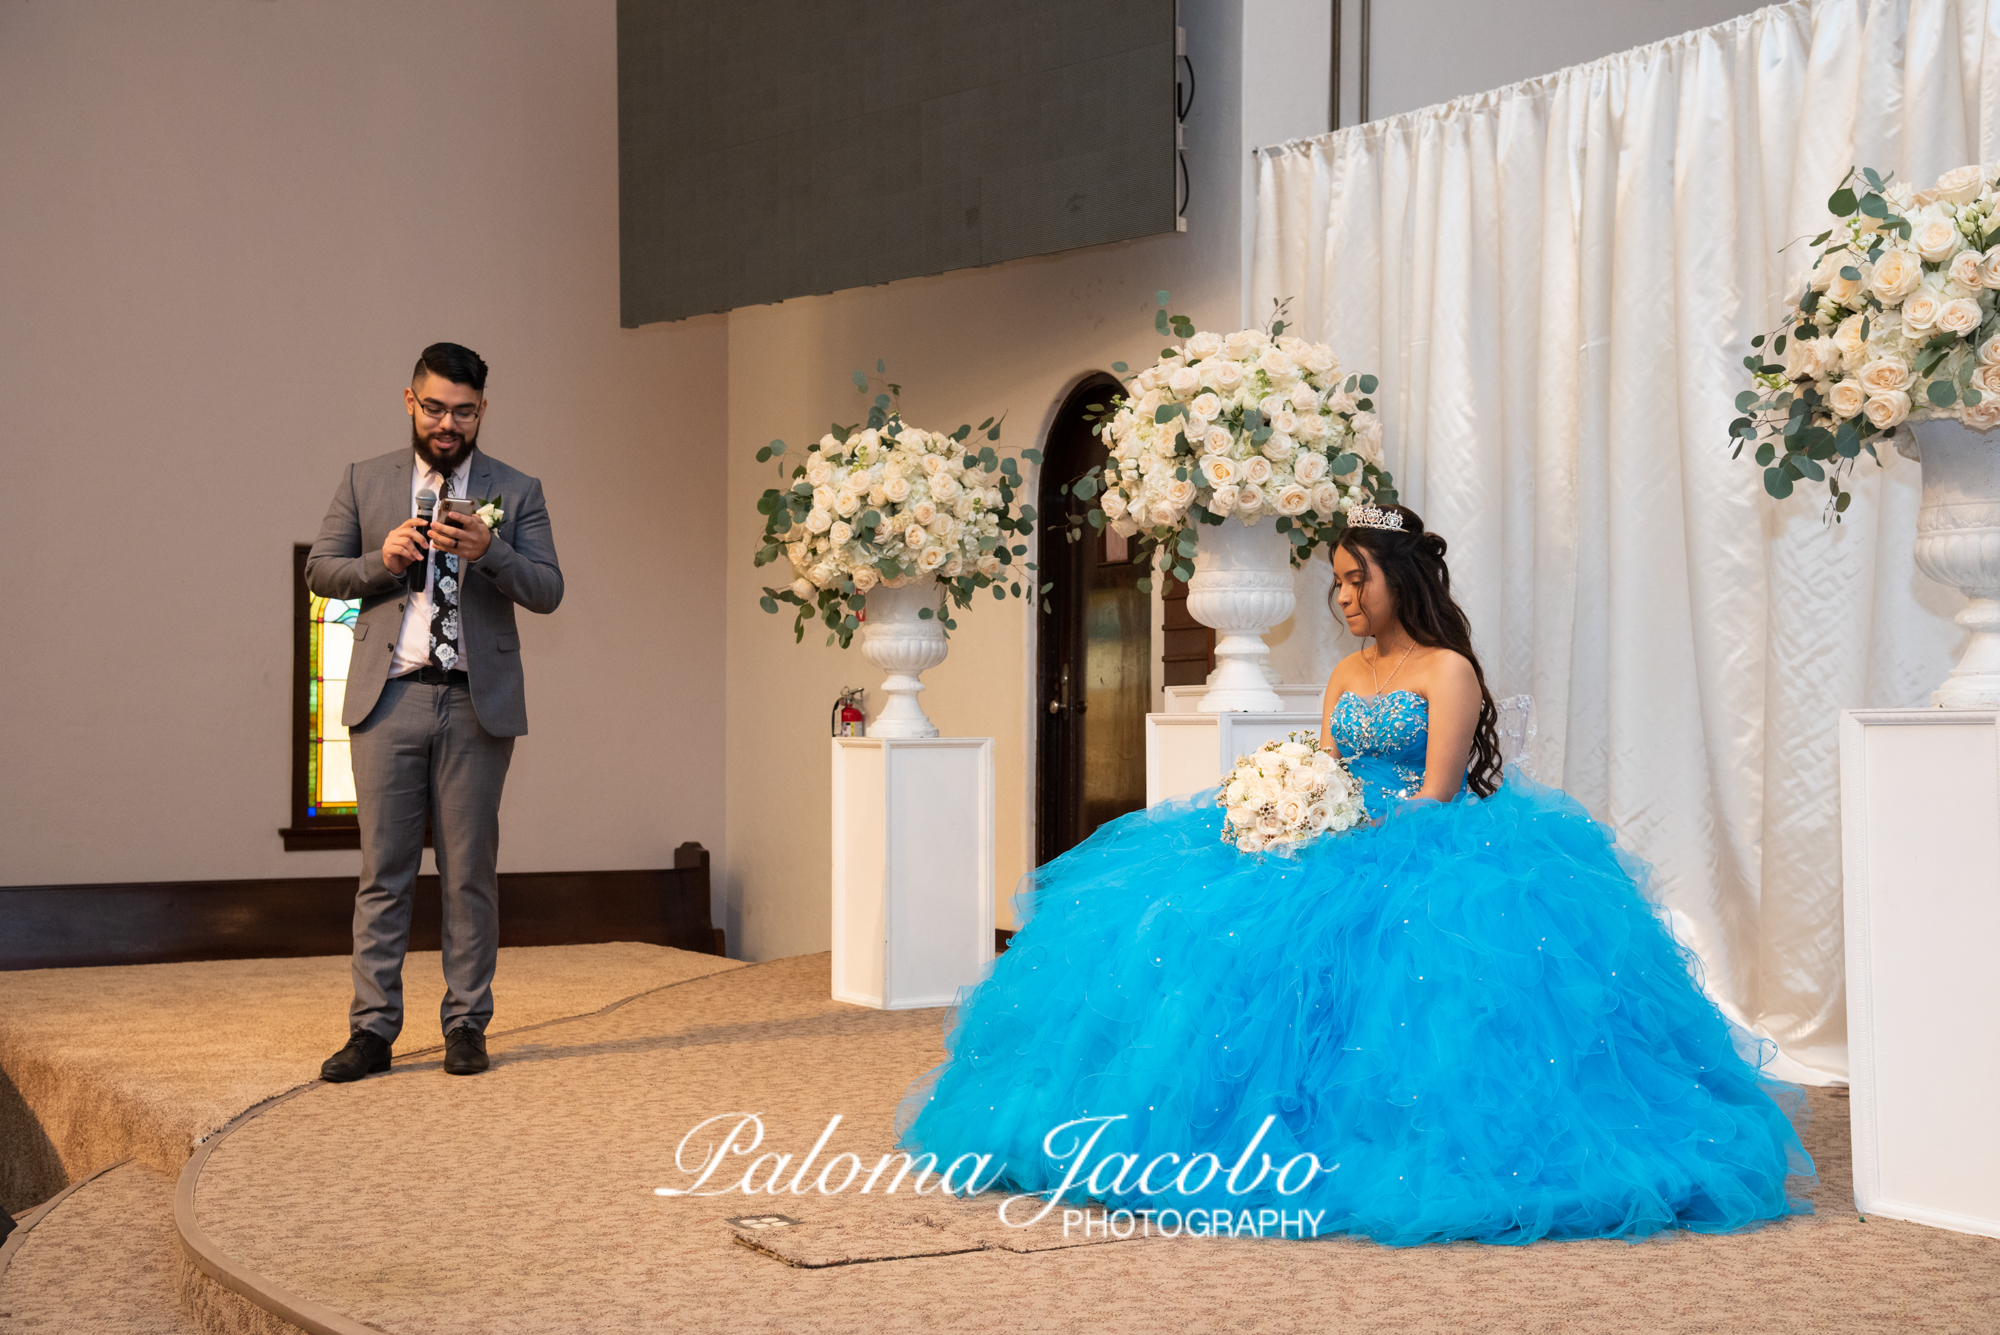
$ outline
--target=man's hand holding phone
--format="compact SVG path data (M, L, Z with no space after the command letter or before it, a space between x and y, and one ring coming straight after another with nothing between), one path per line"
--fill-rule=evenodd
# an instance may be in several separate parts
M458 554L463 562L477 562L490 547L491 532L486 523L474 515L474 503L469 499L449 498L441 504L432 527L431 542L438 550Z

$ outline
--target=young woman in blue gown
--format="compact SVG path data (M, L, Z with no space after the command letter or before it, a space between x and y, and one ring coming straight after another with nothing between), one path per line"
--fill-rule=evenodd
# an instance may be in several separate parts
M1521 1244L1545 1237L1641 1237L1670 1227L1723 1233L1811 1209L1796 1191L1814 1171L1790 1120L1804 1112L1800 1091L1759 1076L1756 1041L1731 1026L1693 981L1694 958L1672 939L1645 892L1648 869L1568 795L1501 769L1493 703L1449 583L1444 541L1401 506L1356 516L1332 554L1337 608L1353 633L1374 643L1338 665L1324 694L1322 744L1337 748L1366 791L1367 821L1287 853L1245 854L1223 840L1215 790L1123 816L1032 875L1025 926L948 1021L948 1061L916 1084L898 1116L903 1147L949 1165L964 1155L990 1155L977 1185L1135 1210L1312 1213L1313 1233L1348 1232L1396 1245L1465 1239Z

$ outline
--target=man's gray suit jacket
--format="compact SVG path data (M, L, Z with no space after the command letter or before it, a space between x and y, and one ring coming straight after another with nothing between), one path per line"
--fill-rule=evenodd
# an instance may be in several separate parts
M467 484L471 499L498 497L503 516L483 557L468 566L461 580L460 625L471 697L479 722L492 736L524 736L527 726L515 604L544 615L555 610L565 591L540 482L474 449ZM404 579L386 569L381 549L389 533L411 517L413 450L409 447L349 466L308 556L304 573L308 589L323 597L361 600L341 722L350 729L363 722L379 698L388 675L407 600Z

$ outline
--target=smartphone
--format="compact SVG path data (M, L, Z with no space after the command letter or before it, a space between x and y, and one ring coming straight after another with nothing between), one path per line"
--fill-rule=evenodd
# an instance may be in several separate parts
M475 503L470 498L443 498L440 502L440 508L447 510L461 517L470 517L475 511Z

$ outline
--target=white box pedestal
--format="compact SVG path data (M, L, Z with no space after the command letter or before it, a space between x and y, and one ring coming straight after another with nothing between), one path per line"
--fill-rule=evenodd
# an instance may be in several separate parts
M1848 710L1841 715L1840 749L1847 992L1855 1190L1859 1212L2000 1238L2000 1157L1993 1145L1994 1109L2000 1105L2000 811L2000 710Z
M832 743L832 997L881 1010L952 1005L960 988L980 982L994 956L994 814L992 738L860 739L837 738Z
M1213 713L1171 712L1146 715L1147 762L1146 801L1149 808L1171 797L1182 797L1216 785L1240 756L1298 729L1316 734L1322 721L1316 707L1312 712L1255 713L1241 712Z

